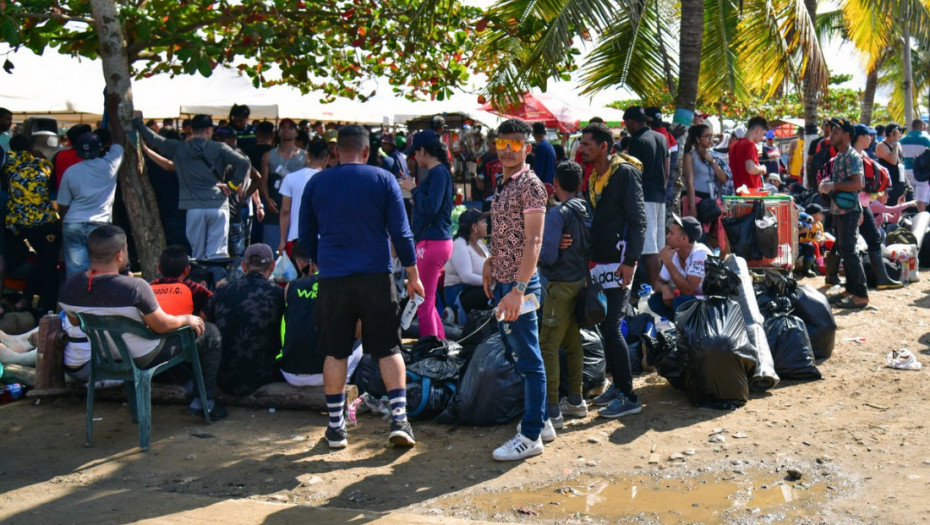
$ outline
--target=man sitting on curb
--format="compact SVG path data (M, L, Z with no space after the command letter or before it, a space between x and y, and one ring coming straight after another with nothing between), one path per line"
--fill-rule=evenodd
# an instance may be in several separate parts
M705 260L711 252L709 248L698 241L703 233L701 223L692 216L680 217L674 214L666 234L666 246L661 250L659 255L663 265L655 287L655 291L648 301L649 307L655 314L673 321L675 316L675 312L680 305L702 296L702 284L705 274Z
M193 315L174 316L166 313L159 305L149 284L142 279L120 274L129 264L128 250L125 232L116 225L103 225L89 234L87 242L91 270L73 275L63 285L59 294L60 307L67 313L72 326L68 330L69 337L78 340L84 337L74 313L88 313L96 315L125 317L145 324L156 334L165 334L185 326L191 326L197 336L197 346L211 419L221 419L227 415L226 409L214 403L213 398L221 349L220 335L216 327ZM157 340L144 339L127 333L124 338L136 365L142 368L150 368L177 355L181 349L180 337L175 335ZM88 349L85 362L74 373L89 378L90 354ZM200 398L196 397L188 409L194 414L203 413Z

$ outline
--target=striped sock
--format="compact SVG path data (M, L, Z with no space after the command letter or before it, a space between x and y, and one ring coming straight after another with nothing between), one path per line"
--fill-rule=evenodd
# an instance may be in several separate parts
M345 425L343 416L343 412L345 401L345 396L344 392L339 394L331 395L327 394L326 396L327 409L329 417L329 427L336 429L341 428Z
M388 391L388 396L391 407L393 420L397 421L401 421L405 420L407 416L406 411L406 388L402 388Z

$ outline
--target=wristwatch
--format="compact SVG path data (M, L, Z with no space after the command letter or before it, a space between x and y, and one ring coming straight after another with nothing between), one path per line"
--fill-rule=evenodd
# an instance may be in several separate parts
M525 292L527 288L527 283L525 282L518 282L515 284L515 288L520 294L525 293Z

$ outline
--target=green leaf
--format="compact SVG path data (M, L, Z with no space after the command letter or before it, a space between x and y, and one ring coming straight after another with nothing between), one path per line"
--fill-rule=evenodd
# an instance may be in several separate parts
M2 20L2 33L4 40L12 46L17 46L20 42L19 33L15 23L11 17L4 16Z

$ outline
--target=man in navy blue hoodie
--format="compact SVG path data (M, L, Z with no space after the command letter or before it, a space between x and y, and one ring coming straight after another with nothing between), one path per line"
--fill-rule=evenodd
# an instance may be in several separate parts
M405 364L400 354L401 346L398 299L392 276L391 242L408 274L407 290L409 295L424 293L417 271L414 245L398 183L391 173L378 167L366 165L370 148L368 131L361 126L351 125L339 128L337 146L340 164L317 173L305 187L300 208L298 241L319 269L318 301L314 313L318 329L318 345L327 351L323 372L329 419L325 437L332 449L348 446L343 415L348 356L352 353L357 321L361 321L363 349L378 360L392 408L390 442L396 446L413 446L415 441L406 413Z

